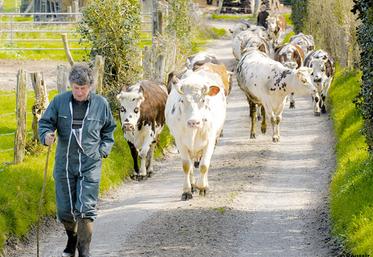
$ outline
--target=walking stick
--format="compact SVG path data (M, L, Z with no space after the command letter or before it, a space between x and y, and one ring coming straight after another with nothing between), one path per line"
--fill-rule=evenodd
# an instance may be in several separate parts
M39 205L37 216L37 229L36 233L37 243L37 257L39 257L39 240L40 224L40 220L41 212L44 201L45 192L47 179L47 172L49 160L50 150L51 152L51 145L52 145L51 143L48 147L47 155L46 160L44 171L44 176L42 190Z

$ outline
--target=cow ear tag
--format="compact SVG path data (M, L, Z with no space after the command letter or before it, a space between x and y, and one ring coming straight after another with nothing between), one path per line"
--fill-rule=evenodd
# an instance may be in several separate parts
M215 86L210 86L209 89L208 95L210 96L214 96L219 93L220 89L219 87Z

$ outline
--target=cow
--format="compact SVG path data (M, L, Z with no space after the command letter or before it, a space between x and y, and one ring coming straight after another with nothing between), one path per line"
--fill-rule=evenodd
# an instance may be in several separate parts
M203 69L188 73L180 79L174 78L171 92L167 100L165 112L166 123L175 140L176 145L181 157L184 176L183 192L181 198L184 201L192 199L192 189L197 188L202 196L206 195L208 187L208 173L210 162L216 142L223 128L226 112L226 97L224 93L224 86L221 77L214 73ZM193 174L193 162L199 161L199 177L196 183Z
M314 50L315 44L314 39L312 35L306 35L302 33L298 33L298 34L291 37L289 41L292 44L297 45L301 47L303 51L305 56L310 52Z
M221 64L217 59L216 56L204 52L200 52L198 53L188 57L187 59L186 68L194 71L195 70L206 63Z
M250 30L247 30L240 33L233 39L232 44L232 48L234 57L238 60L241 58L243 52L248 48L254 47L262 51L271 56L273 52L271 47L270 42L261 36L255 33Z
M280 44L281 42L280 43L281 36L285 33L286 27L286 21L284 17L280 15L275 15L277 16L270 16L267 18L268 28L267 30L270 37L273 41L274 46L276 46Z
M256 116L256 105L262 105L264 110L263 114L263 119L261 129L264 134L266 131L266 117L269 117L271 122L273 131L272 138L272 142L279 142L280 136L279 124L282 118L282 114L287 97L290 92L294 92L298 94L311 94L314 98L318 97L316 89L311 80L310 73L312 69L305 67L301 67L295 70L287 68L282 64L270 58L266 55L258 50L252 49L243 56L237 66L237 77L238 85L245 94L249 102L250 107L251 125L251 129L250 138L255 138Z
M227 71L227 70L224 64L205 63L205 64L201 66L196 70L203 70L218 74L220 77L223 83L224 87L224 95L227 96L230 94L232 86L232 79L231 77L232 73Z
M116 96L120 104L120 118L124 137L129 146L133 160L134 170L133 178L139 180L152 176L153 170L152 162L155 145L164 125L165 121L164 113L166 101L168 96L167 91L164 85L152 81L142 80L135 84L128 87L123 87L121 92ZM140 169L138 166L138 157L140 158Z
M319 99L314 99L314 107L316 116L320 116L320 108L322 113L326 113L325 101L328 94L328 91L332 82L333 77L335 73L335 68L334 59L326 51L322 50L317 50L309 53L306 57L304 61L304 66L312 68L312 72L311 76L314 83L320 95L319 101L315 101Z
M288 43L277 48L275 51L274 59L277 61L281 62L283 64L287 67L293 69L299 68L303 65L304 57L304 53L301 47L295 44L292 44ZM293 91L290 95L290 104L289 108L295 108L295 104L294 93Z

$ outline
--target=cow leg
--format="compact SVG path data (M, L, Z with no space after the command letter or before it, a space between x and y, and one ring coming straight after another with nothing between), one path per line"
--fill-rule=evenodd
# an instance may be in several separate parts
M139 154L141 161L140 172L140 176L144 177L143 178L147 176L147 171L146 167L147 161L147 156L150 150L151 146L155 140L155 134L151 127L152 126L147 125L142 128L147 131L145 131L146 136L143 143L140 151Z
M130 149L132 158L133 158L133 163L135 175L134 173L131 177L133 179L137 178L138 174L139 176L138 158L138 153L136 147L129 141L127 141L128 144Z
M312 97L314 105L314 115L316 116L320 116L320 100L319 96L314 96L316 97Z
M180 154L182 161L182 166L184 174L184 178L183 191L181 198L182 201L186 201L191 199L193 198L192 194L191 175L190 175L193 170L193 161L190 159L188 151L184 147L180 147L179 152L180 150ZM177 143L178 147L180 144Z
M211 159L214 149L215 145L216 144L212 143L216 141L212 138L209 138L209 142L207 147L203 154L200 164L200 175L197 181L196 186L200 191L200 195L205 196L209 185L208 184L208 171Z
M150 177L153 173L153 159L154 151L156 143L155 140L151 145L146 158L146 166L147 176Z
M251 126L250 137L251 139L255 139L256 137L255 128L256 130L256 121L257 117L256 110L256 104L252 101L249 99L248 98L250 111L251 122Z
M266 114L265 109L263 105L261 105L261 112L263 117L262 118L261 127L261 131L264 135L266 132L267 127L266 120Z
M294 109L295 107L295 101L294 92L292 92L289 97L290 103L289 107L290 109Z

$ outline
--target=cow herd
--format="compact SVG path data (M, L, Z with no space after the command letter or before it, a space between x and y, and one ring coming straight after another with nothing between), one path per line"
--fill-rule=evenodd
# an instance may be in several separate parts
M211 159L217 140L221 136L226 114L227 98L231 90L233 73L227 70L224 64L220 63L215 56L205 53L200 53L187 58L184 71L169 74L167 86L151 81L144 80L123 89L117 96L120 106L120 115L123 133L130 148L134 164L134 178L140 180L153 174L152 160L155 144L163 127L167 125L173 137L181 158L184 176L182 200L192 199L192 194L197 188L201 195L205 195L208 188L208 173ZM312 36L300 33L290 38L290 43L279 45L281 35L285 30L284 19L280 16L268 18L268 29L243 22L231 30L233 38L232 44L233 54L238 62L235 72L239 87L247 98L250 108L251 125L250 138L256 138L255 129L259 111L263 117L261 123L261 132L265 133L267 129L267 119L272 124L272 142L280 141L280 130L279 126L288 96L290 97L290 108L295 108L294 95L312 95L314 114L318 116L322 112L326 112L325 100L334 72L334 62L330 55L322 50L314 50L314 41ZM200 169L197 180L194 176L194 168ZM138 156L140 160L140 169L138 165Z

